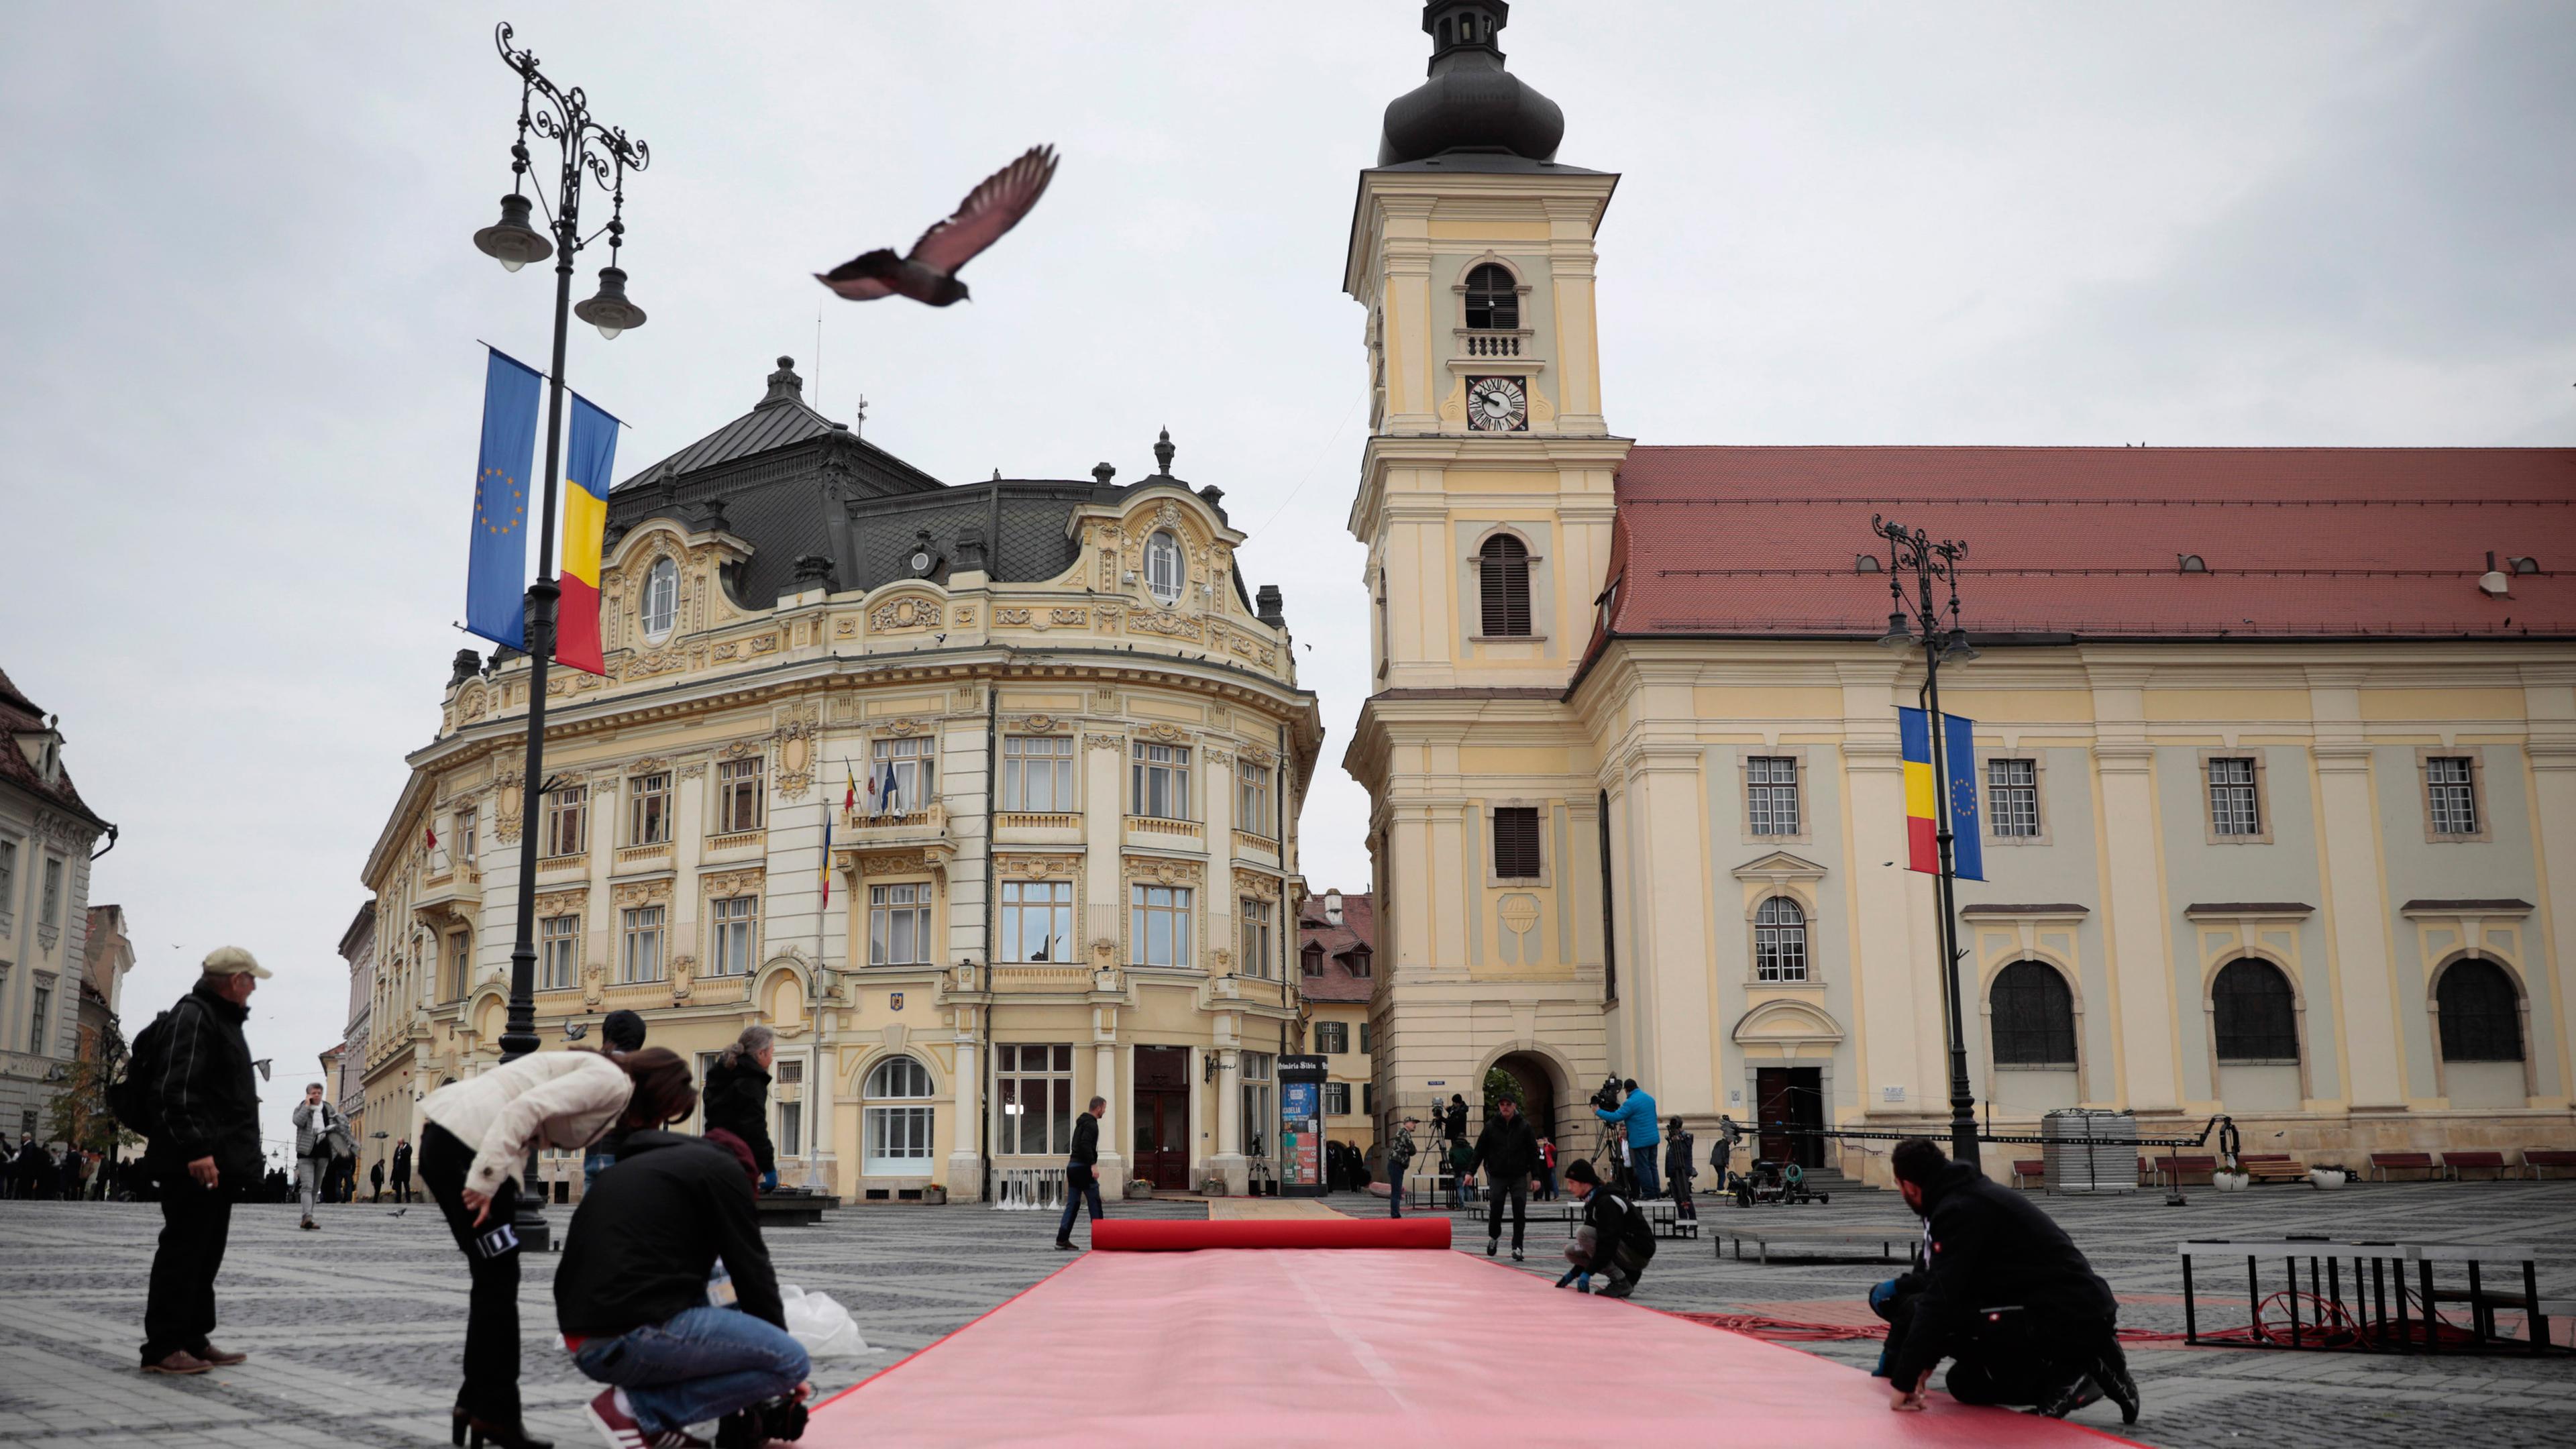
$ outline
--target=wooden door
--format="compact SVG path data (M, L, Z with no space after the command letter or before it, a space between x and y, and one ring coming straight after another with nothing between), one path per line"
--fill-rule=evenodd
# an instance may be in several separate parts
M1759 1155L1768 1160L1793 1162L1806 1169L1823 1165L1823 1141L1818 1137L1792 1134L1786 1128L1824 1126L1820 1068L1757 1068L1756 1081Z
M1140 1047L1135 1051L1134 1094L1131 1106L1134 1176L1160 1189L1186 1190L1189 1166L1187 1049Z

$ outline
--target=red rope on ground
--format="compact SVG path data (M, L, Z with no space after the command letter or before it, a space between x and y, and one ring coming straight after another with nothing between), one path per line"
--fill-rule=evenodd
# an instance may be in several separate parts
M1670 1314L1705 1326L1781 1343L1884 1340L1888 1326L1882 1322L1863 1324L1838 1324L1800 1321L1746 1313L1682 1312ZM2185 1340L2182 1333L2127 1327L2116 1330L2119 1341L2129 1344L2180 1344ZM2199 1335L2204 1343L2249 1336L2249 1330L2241 1328Z

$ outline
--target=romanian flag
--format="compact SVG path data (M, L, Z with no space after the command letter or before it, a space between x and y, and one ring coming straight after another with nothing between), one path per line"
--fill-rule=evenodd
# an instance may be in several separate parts
M1981 810L1977 786L1972 720L1954 714L1941 716L1945 782L1936 774L1931 745L1930 719L1924 710L1900 707L1900 741L1906 800L1910 871L1938 874L1940 867L1937 838L1941 796L1946 792L1952 829L1952 872L1955 878L1983 880Z
M819 874L822 906L828 909L831 883L833 822L831 812L826 811L826 827L823 841L822 862Z
M606 675L600 623L599 584L608 494L612 481L618 420L573 393L573 413L565 463L561 552L559 623L556 656L560 662L593 675Z

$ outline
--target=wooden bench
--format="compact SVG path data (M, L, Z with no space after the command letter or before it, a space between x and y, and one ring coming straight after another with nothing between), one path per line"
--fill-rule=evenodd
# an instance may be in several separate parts
M2180 1179L2196 1178L2205 1185L2218 1168L2218 1159L2214 1156L2177 1156L2173 1157L2140 1158L2140 1182L2142 1186L2153 1186L2161 1183L2171 1186L2180 1186ZM2168 1176L2177 1180L2168 1184Z
M2535 1180L2541 1178L2544 1168L2558 1168L2576 1170L2576 1149L2525 1149L2523 1153L2523 1166Z
M1700 1233L1697 1217L1683 1217L1674 1201L1665 1200L1644 1202L1637 1204L1644 1212L1655 1235L1659 1237L1696 1239Z
M2040 1159L2016 1160L2012 1163L2012 1174L2013 1186L2020 1188L2030 1185L2029 1180L2034 1180L2045 1186L2045 1159Z
M2382 1181L2386 1181L2388 1172L2398 1170L2423 1171L2429 1181L2438 1171L2432 1154L2421 1152L2387 1152L2369 1154L2370 1171L2379 1174Z
M790 1195L763 1195L756 1199L757 1221L764 1231L773 1227L819 1225L827 1208L837 1206L837 1201L821 1194L800 1194Z
M2444 1153L2442 1159L2442 1176L2454 1180L2460 1180L2459 1173L2464 1170L2489 1170L2497 1180L2501 1178L2506 1166L2503 1153L2499 1151L2456 1151Z
M1733 1238L1735 1260L1741 1261L1743 1244L1748 1240L1756 1244L1758 1260L1767 1265L1770 1244L1834 1245L1794 1255L1833 1261L1868 1261L1863 1250L1875 1245L1882 1261L1896 1261L1894 1250L1898 1244L1911 1245L1922 1235L1920 1225L1875 1227L1839 1224L1802 1225L1792 1222L1776 1222L1750 1228L1738 1226L1745 1214L1728 1214L1729 1221L1712 1230L1718 1258L1726 1255L1728 1238Z
M2246 1172L2253 1182L2307 1182L2308 1169L2289 1154L2241 1154L2237 1160L2239 1168Z

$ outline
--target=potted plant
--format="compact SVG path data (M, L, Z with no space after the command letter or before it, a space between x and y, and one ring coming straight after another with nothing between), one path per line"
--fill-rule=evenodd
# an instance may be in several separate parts
M2222 1158L2220 1168L2212 1173L2212 1186L2220 1192L2240 1192L2247 1189L2251 1182L2250 1174L2243 1170L2234 1153Z
M2338 1189L2348 1184L2352 1175L2348 1169L2339 1164L2314 1164L2309 1169L2308 1176L2313 1187L2322 1190Z

